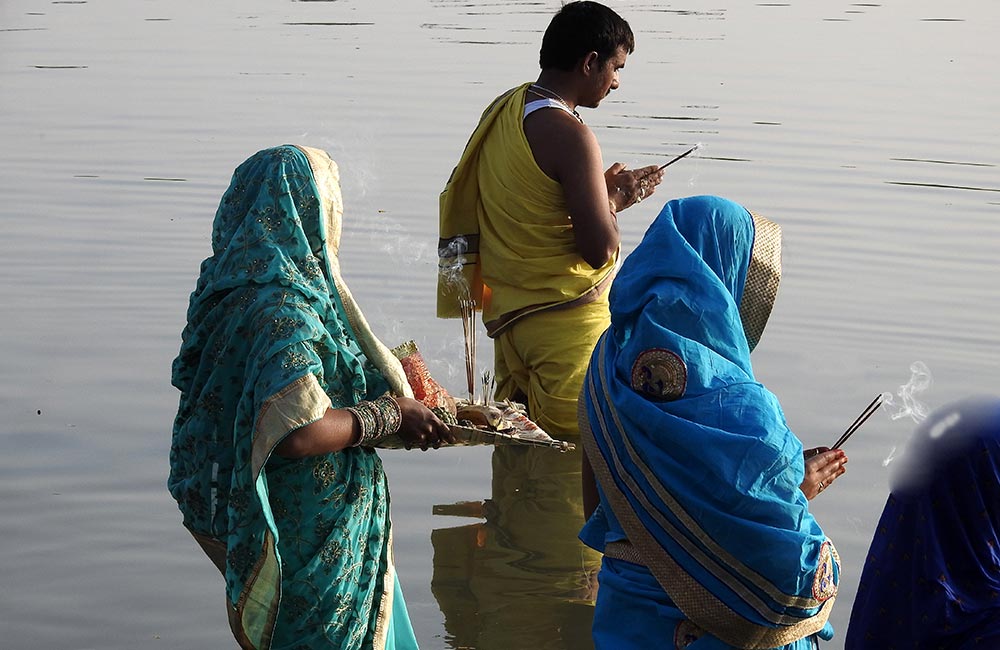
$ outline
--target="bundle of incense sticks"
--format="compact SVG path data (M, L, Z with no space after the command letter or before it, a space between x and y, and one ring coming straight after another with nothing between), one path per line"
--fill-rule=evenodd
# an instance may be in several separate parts
M883 403L883 395L880 393L862 412L858 417L830 449L839 449L849 438Z
M482 397L482 403L488 405L492 403L494 398L496 387L495 375L489 370L484 370L482 378L482 386L483 390Z
M476 344L475 301L468 298L464 298L459 301L462 318L465 347L465 359L467 378L467 385L470 402L475 403Z

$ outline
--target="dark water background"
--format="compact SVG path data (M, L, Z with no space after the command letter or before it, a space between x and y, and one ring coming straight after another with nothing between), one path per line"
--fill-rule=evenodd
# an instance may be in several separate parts
M170 430L177 397L168 376L199 262L207 255L211 219L234 166L259 148L290 141L326 148L340 164L345 195L344 274L377 332L391 344L413 337L445 384L462 387L461 326L433 318L437 197L483 106L502 90L534 77L541 32L560 3L465 0L327 1L2 0L0 11L0 522L0 644L1 648L229 648L221 579L186 533L165 488ZM585 117L602 142L606 164L649 165L701 141L699 154L672 167L657 199L705 192L732 197L784 225L785 279L767 332L753 359L758 377L780 397L791 425L807 445L829 444L875 394L907 383L914 360L930 367L935 384L920 397L930 408L971 393L998 392L998 244L1000 240L1000 94L996 82L1000 7L986 0L813 3L661 2L611 2L632 25L638 40L616 93ZM449 627L431 587L435 549L440 560L477 544L477 520L432 514L434 505L481 500L496 492L488 448L467 448L424 454L384 453L392 490L397 559L416 631L425 648L505 646L486 632L502 617L491 608L504 589L481 570L468 590L462 639ZM878 415L849 443L850 473L813 505L843 558L844 578L833 617L840 647L864 554L887 491L884 461L912 430L912 421ZM625 251L632 249L659 208L650 200L621 215ZM573 630L576 610L504 612L503 617ZM480 365L489 366L492 351L481 335Z

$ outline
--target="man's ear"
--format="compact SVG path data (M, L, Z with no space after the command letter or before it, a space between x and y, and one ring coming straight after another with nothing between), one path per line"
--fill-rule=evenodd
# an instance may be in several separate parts
M586 77L598 70L599 54L595 51L591 51L584 56L581 60L581 71Z

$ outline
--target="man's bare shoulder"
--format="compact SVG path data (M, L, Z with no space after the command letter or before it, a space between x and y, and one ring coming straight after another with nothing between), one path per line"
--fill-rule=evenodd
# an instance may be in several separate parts
M595 135L588 127L566 111L555 108L546 108L531 113L524 121L524 133L536 162L545 174L558 181L572 162L594 155L599 155L599 145Z
M560 139L566 140L586 141L591 140L596 143L596 139L590 129L578 119L568 112L559 108L551 107L534 111L524 119L524 131L530 142L533 137L537 137L539 141Z

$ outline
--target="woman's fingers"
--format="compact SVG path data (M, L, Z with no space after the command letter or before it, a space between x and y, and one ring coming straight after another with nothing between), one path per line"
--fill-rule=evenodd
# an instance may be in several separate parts
M429 448L438 448L443 444L449 444L455 442L455 438L449 427L428 408L418 401L406 398L400 398L401 404L406 404L403 427L400 432L407 442L409 448L416 446L425 451Z
M829 447L822 446L821 447L817 447L806 450L804 450L803 454L805 459L808 460L813 457L819 454L824 452L829 451Z
M801 488L810 500L826 489L841 475L846 471L847 455L840 449L831 450L823 448L805 451L806 459L806 472Z
M439 420L435 423L435 427L437 430L437 440L434 446L435 448L439 448L443 444L454 444L456 440L455 436L448 425Z
M445 444L452 444L457 442L457 438L450 428L428 408L420 402L411 398L400 397L396 399L401 407L402 417L402 424L399 432L405 443L407 449L418 447L424 451L432 447L436 449Z

